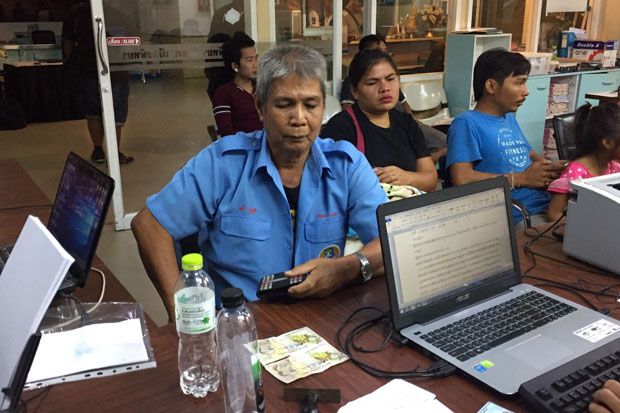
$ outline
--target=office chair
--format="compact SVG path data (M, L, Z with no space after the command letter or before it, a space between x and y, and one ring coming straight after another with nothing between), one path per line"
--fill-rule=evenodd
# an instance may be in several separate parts
M31 32L32 44L55 44L56 40L54 32L50 30L35 30Z
M447 98L444 90L442 86L434 81L427 83L419 83L405 86L401 88L402 91L417 120L423 123L431 126L440 121L451 119L448 107ZM431 116L426 116L421 112L430 112Z
M573 159L576 153L576 147L574 129L574 114L566 114L568 115L554 116L552 121L553 123L554 134L559 158L563 160L569 160Z
M323 114L322 125L325 125L333 116L342 111L342 108L340 102L336 96L327 95L325 101L325 109Z

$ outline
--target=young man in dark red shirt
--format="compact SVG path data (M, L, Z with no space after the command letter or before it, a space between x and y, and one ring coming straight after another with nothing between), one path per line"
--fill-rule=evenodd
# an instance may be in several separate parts
M234 72L233 80L218 87L213 97L213 110L219 135L223 137L241 132L250 132L264 128L255 106L255 93L257 70L257 53L254 46L255 42L248 36L238 31L232 38L225 42L222 49L225 67Z

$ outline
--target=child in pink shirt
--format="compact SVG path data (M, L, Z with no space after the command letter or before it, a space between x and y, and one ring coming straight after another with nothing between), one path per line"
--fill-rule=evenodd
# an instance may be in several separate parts
M552 198L547 213L549 220L554 221L560 218L567 205L569 195L571 191L570 181L574 179L583 179L620 172L620 115L620 106L612 103L608 103L598 106L591 106L587 104L579 108L575 115L575 134L577 150L577 154L574 160L570 162L560 177L551 183L548 188Z

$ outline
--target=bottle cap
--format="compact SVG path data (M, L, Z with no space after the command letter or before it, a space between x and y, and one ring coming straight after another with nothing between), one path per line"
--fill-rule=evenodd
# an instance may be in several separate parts
M245 302L244 296L242 290L238 288L226 288L221 292L220 297L221 295L222 306L225 308L232 308L237 307L241 305Z
M201 269L203 266L203 258L201 254L195 253L190 253L192 254L187 254L183 256L181 261L182 265L182 269L188 271L195 271Z

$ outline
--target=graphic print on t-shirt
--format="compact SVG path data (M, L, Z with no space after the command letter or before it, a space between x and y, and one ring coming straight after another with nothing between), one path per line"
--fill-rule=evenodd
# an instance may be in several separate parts
M498 133L498 146L500 149L500 153L504 162L512 166L515 170L520 171L525 168L529 160L529 150L527 145L521 136L514 136L511 128L501 128Z

